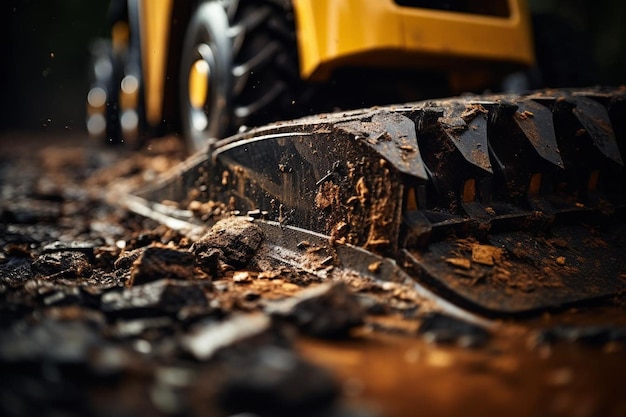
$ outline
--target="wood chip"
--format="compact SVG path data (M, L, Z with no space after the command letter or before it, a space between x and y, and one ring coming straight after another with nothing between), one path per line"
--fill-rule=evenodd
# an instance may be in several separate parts
M489 245L484 245L476 244L472 246L472 261L483 265L492 266L501 260L502 256L502 249Z
M382 262L378 261L374 262L373 262L368 265L368 270L371 272L378 272L380 269Z
M445 261L446 262L451 265L457 267L462 268L468 270L471 268L471 262L469 259L463 258L446 258Z

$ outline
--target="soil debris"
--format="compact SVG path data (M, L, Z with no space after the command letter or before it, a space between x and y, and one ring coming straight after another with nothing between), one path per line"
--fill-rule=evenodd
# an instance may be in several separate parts
M626 327L613 325L573 325L565 324L550 328L537 330L531 335L530 344L535 347L545 345L550 345L558 343L579 343L585 345L602 347L613 342L619 344L626 349Z
M480 264L488 266L492 266L496 264L501 262L503 254L502 249L489 245L474 244L472 247L472 261Z
M445 262L453 266L461 268L465 270L469 270L471 267L471 260L466 258L445 258Z
M300 293L298 297L283 301L269 307L269 311L272 316L293 324L302 332L311 336L331 339L348 337L352 329L362 324L366 313L358 300L345 283L340 282L332 284L323 284L309 290Z
M163 279L191 280L195 277L194 273L195 259L194 255L187 251L183 251L158 245L154 245L146 248L137 259L133 262L131 270L130 281L126 284L129 286L146 283Z
M259 226L242 217L231 217L219 221L214 225L208 233L192 245L191 250L200 260L200 264L205 265L204 269L210 272L214 269L214 264L213 260L216 256L223 262L236 268L240 268L245 267L255 254L264 238L263 233Z
M209 305L205 292L208 288L207 283L200 281L185 281L162 279L145 284L121 290L111 290L102 296L101 304L102 311L112 316L136 317L164 314L176 315L184 306L194 306L205 307Z
M485 345L490 340L490 333L485 328L442 313L435 312L427 314L421 318L421 323L418 332L430 342L442 344L456 344L466 347L477 347Z

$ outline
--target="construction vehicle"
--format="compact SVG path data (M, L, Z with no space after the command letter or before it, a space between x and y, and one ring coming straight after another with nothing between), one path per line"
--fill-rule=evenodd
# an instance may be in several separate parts
M182 132L192 152L203 148L207 140L221 138L237 132L241 126L256 126L335 107L359 107L445 96L497 86L505 74L531 66L534 58L528 10L524 0L457 1L399 0L370 1L364 0L261 0L172 1L113 0L111 4L111 40L94 44L94 76L88 102L88 125L93 135L105 135L109 141L137 142L143 133L158 134L168 130ZM330 106L319 105L324 101L333 101Z
M119 108L126 112L134 102L141 130L167 127L176 106L190 150L201 150L161 180L115 199L128 208L191 234L211 220L211 214L198 209L207 201L222 203L230 212L247 214L262 226L279 262L296 264L315 273L336 266L380 279L414 281L416 286L461 307L489 315L526 314L614 296L626 290L626 264L624 234L624 154L626 143L626 92L622 89L545 90L526 94L480 94L310 116L249 129L239 127L265 124L269 112L284 116L306 96L309 86L338 83L340 71L357 68L403 73L414 67L446 74L444 92L489 87L505 73L533 65L532 40L524 1L445 2L415 1L240 1L205 1L188 8L172 3L129 2L128 15L142 24L138 35L132 24L115 30L134 41L141 53L126 53L142 62L122 77ZM133 70L136 78L133 100L122 85ZM90 117L115 107L106 97L104 107L91 106ZM113 127L107 122L100 128L125 133L127 126Z

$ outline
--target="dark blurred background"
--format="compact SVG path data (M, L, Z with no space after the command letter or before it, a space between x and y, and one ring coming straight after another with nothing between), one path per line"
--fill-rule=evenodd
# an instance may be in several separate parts
M88 44L93 37L106 34L105 20L108 0L2 0L0 7L0 28L2 32L0 86L2 94L0 112L0 130L13 129L43 130L84 129L85 96L87 92Z
M16 129L34 131L84 130L84 100L87 90L88 44L93 37L106 35L105 18L108 0L2 0L0 7L0 28L2 32L0 82L1 101L0 112L0 131ZM541 83L549 86L602 85L620 85L626 82L626 3L622 0L528 0L535 17L539 59L545 68Z

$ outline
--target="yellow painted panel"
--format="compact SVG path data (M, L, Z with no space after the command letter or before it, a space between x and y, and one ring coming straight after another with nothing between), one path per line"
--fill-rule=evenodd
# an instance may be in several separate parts
M418 9L404 8L402 13L406 32L406 50L416 50L436 55L466 57L489 60L514 62L529 65L533 63L534 55L529 19L525 0L509 0L511 13L510 17L504 18Z
M387 66L397 65L421 67L428 64L428 59L437 60L443 58L466 58L508 62L526 65L532 64L534 59L530 26L525 0L509 0L511 14L508 18L483 16L399 6L392 0L293 0L298 36L301 76L305 79L324 81L330 76L330 72L334 67L345 64Z
M403 32L401 16L397 12L397 8L391 0L293 0L296 21L300 59L301 74L304 79L322 79L329 75L324 73L324 66L331 61L360 52L378 49L401 48L403 44Z
M173 0L143 0L139 2L140 12L140 33L144 82L144 90L146 117L148 124L152 126L158 125L161 121L166 67L167 50L169 38L170 20L172 12Z

